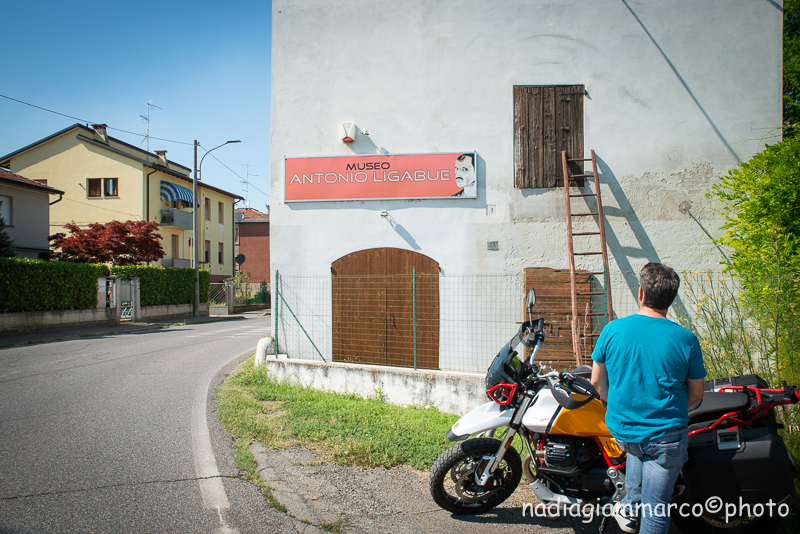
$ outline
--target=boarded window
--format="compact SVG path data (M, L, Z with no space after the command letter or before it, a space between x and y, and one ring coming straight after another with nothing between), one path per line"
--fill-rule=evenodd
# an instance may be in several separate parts
M563 269L535 268L524 268L525 292L532 287L536 292L536 302L533 312L533 318L543 318L548 326L546 330L547 339L538 356L539 361L546 362L558 369L573 369L576 365L575 354L573 349L571 325L572 310L571 301L571 287L569 270ZM586 294L592 290L591 275L583 271L576 271L576 291L585 295L578 295L579 322L579 333L592 333L594 328L591 312L599 310L592 309L591 297ZM594 338L581 335L580 339L583 362L591 365L590 357L593 347ZM525 320L528 312L524 312Z
M224 264L224 244L222 243L218 243L218 262L220 265Z
M210 249L211 249L209 240L205 240L204 245L204 259L203 263L210 263Z
M204 203L204 219L210 221L211 219L211 202L210 198L205 198Z
M224 224L224 203L222 202L218 202L218 223L220 224Z
M514 86L514 98L515 188L542 188L563 186L563 175L561 152L565 150L568 158L583 158L583 98L585 91L582 85L570 86ZM573 174L581 174L582 164L572 162L570 172Z

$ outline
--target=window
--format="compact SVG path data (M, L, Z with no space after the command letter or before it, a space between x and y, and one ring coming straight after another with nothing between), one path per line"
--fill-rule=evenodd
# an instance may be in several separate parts
M13 226L12 208L13 206L12 197L3 195L0 195L0 216L5 222L8 227Z
M87 196L92 198L109 197L119 197L118 184L118 178L91 178L87 180Z
M234 244L238 245L239 243L239 228L238 223L235 227L235 235Z
M218 243L218 262L220 265L224 264L224 243Z
M103 180L104 188L104 196L109 197L115 197L119 196L118 193L118 178L107 178Z
M210 211L211 209L211 202L210 198L205 198L204 203L204 219L210 221L211 219Z
M210 242L209 240L205 240L204 245L204 263L210 263Z
M102 179L88 179L88 183L87 192L88 197L102 197Z
M45 179L36 179L32 181L34 181L46 186L48 185L48 181Z
M224 224L224 203L222 202L218 202L218 223L220 224Z
M563 176L562 151L566 151L568 159L583 158L583 104L584 86L579 85L571 86L517 86L513 88L514 100L515 188L535 188L558 187L563 185ZM570 174L583 174L581 162L570 162Z

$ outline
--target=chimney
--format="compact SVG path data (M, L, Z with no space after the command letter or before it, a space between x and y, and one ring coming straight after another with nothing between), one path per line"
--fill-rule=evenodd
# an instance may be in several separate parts
M91 124L94 131L94 136L96 140L106 144L108 144L107 125L105 124Z
M155 154L159 157L159 161L163 166L168 166L167 156L166 158L167 151L165 150L155 150Z

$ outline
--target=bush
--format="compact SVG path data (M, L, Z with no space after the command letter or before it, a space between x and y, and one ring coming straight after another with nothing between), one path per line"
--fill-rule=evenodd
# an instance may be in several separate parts
M97 307L98 278L109 275L109 269L105 265L52 262L20 258L0 258L0 313L80 309L89 309Z
M119 276L121 280L129 280L135 277L140 277L140 305L144 307L162 305L193 304L195 292L195 270L191 268L167 268L155 266L116 266L111 269L112 274ZM206 270L200 270L200 302L208 302L210 278L210 273Z

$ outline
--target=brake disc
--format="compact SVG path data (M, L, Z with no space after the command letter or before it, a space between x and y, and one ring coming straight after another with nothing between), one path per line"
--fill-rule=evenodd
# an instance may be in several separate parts
M484 489L474 483L474 466L469 469L462 471L461 475L455 483L454 490L459 497L459 500L463 502L477 502L485 500L501 490L502 486L491 489ZM480 492L476 494L476 490Z

